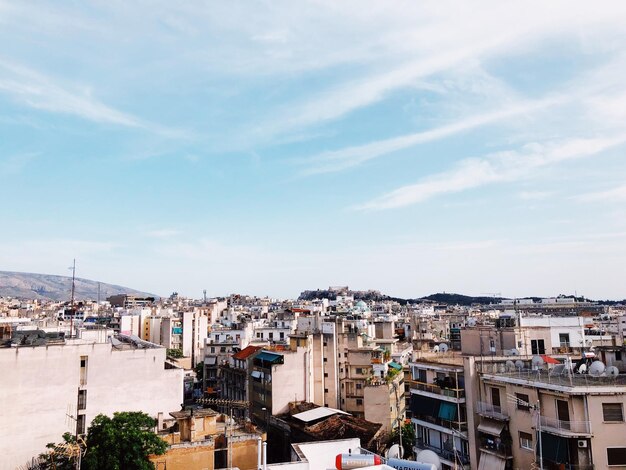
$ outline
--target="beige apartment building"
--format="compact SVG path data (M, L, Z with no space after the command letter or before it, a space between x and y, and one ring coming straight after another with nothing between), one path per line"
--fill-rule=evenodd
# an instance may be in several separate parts
M505 365L510 358L500 356L487 360L472 356L465 356L464 361L466 389L469 429L477 430L469 435L471 461L477 463L478 470L538 468L539 454L543 455L544 469L563 469L580 470L626 468L626 423L624 419L626 404L626 376L609 377L562 373L560 368L533 368L529 357L518 359L524 365L518 368Z

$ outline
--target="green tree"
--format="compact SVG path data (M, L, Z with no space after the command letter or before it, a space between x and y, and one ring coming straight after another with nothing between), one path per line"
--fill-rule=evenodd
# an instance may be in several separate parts
M194 370L196 374L196 379L201 382L203 380L204 374L204 362L200 362L195 366Z
M48 452L40 454L37 463L33 466L26 467L35 470L75 470L76 466L76 457L74 450L78 450L75 437L71 433L67 432L62 435L63 439L61 443L50 443L45 446L50 449Z
M154 429L156 423L154 419L142 412L115 412L112 418L101 414L96 416L89 427L86 440L87 449L81 468L85 470L151 470L155 468L148 459L148 455L153 454L161 455L167 450L167 444L155 434Z
M172 349L168 348L166 352L167 357L175 359L181 358L183 357L183 353L182 349Z
M407 423L402 426L402 445L404 452L404 456L408 457L412 454L412 450L415 443L416 436L414 427L411 423ZM392 432L390 438L389 445L398 444L399 440L398 426Z

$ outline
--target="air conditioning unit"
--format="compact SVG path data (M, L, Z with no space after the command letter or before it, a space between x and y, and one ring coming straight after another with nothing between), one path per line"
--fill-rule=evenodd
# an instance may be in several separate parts
M587 448L588 446L588 441L583 439L582 440L578 440L578 447L581 448Z

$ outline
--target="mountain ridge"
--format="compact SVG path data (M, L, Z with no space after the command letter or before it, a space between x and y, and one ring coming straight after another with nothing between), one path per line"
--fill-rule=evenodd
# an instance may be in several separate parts
M32 300L48 300L57 301L70 300L72 277L58 275L9 271L0 271L0 297L11 297ZM110 296L118 294L159 297L149 293L127 287L81 278L75 278L75 300L98 300L98 287L100 300L104 300Z

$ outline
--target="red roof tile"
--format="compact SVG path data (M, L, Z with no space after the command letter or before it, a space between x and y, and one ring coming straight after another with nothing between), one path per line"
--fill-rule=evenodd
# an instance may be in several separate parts
M259 350L263 348L255 346L247 346L247 347L233 355L233 358L238 360L242 360L246 359L254 353Z

